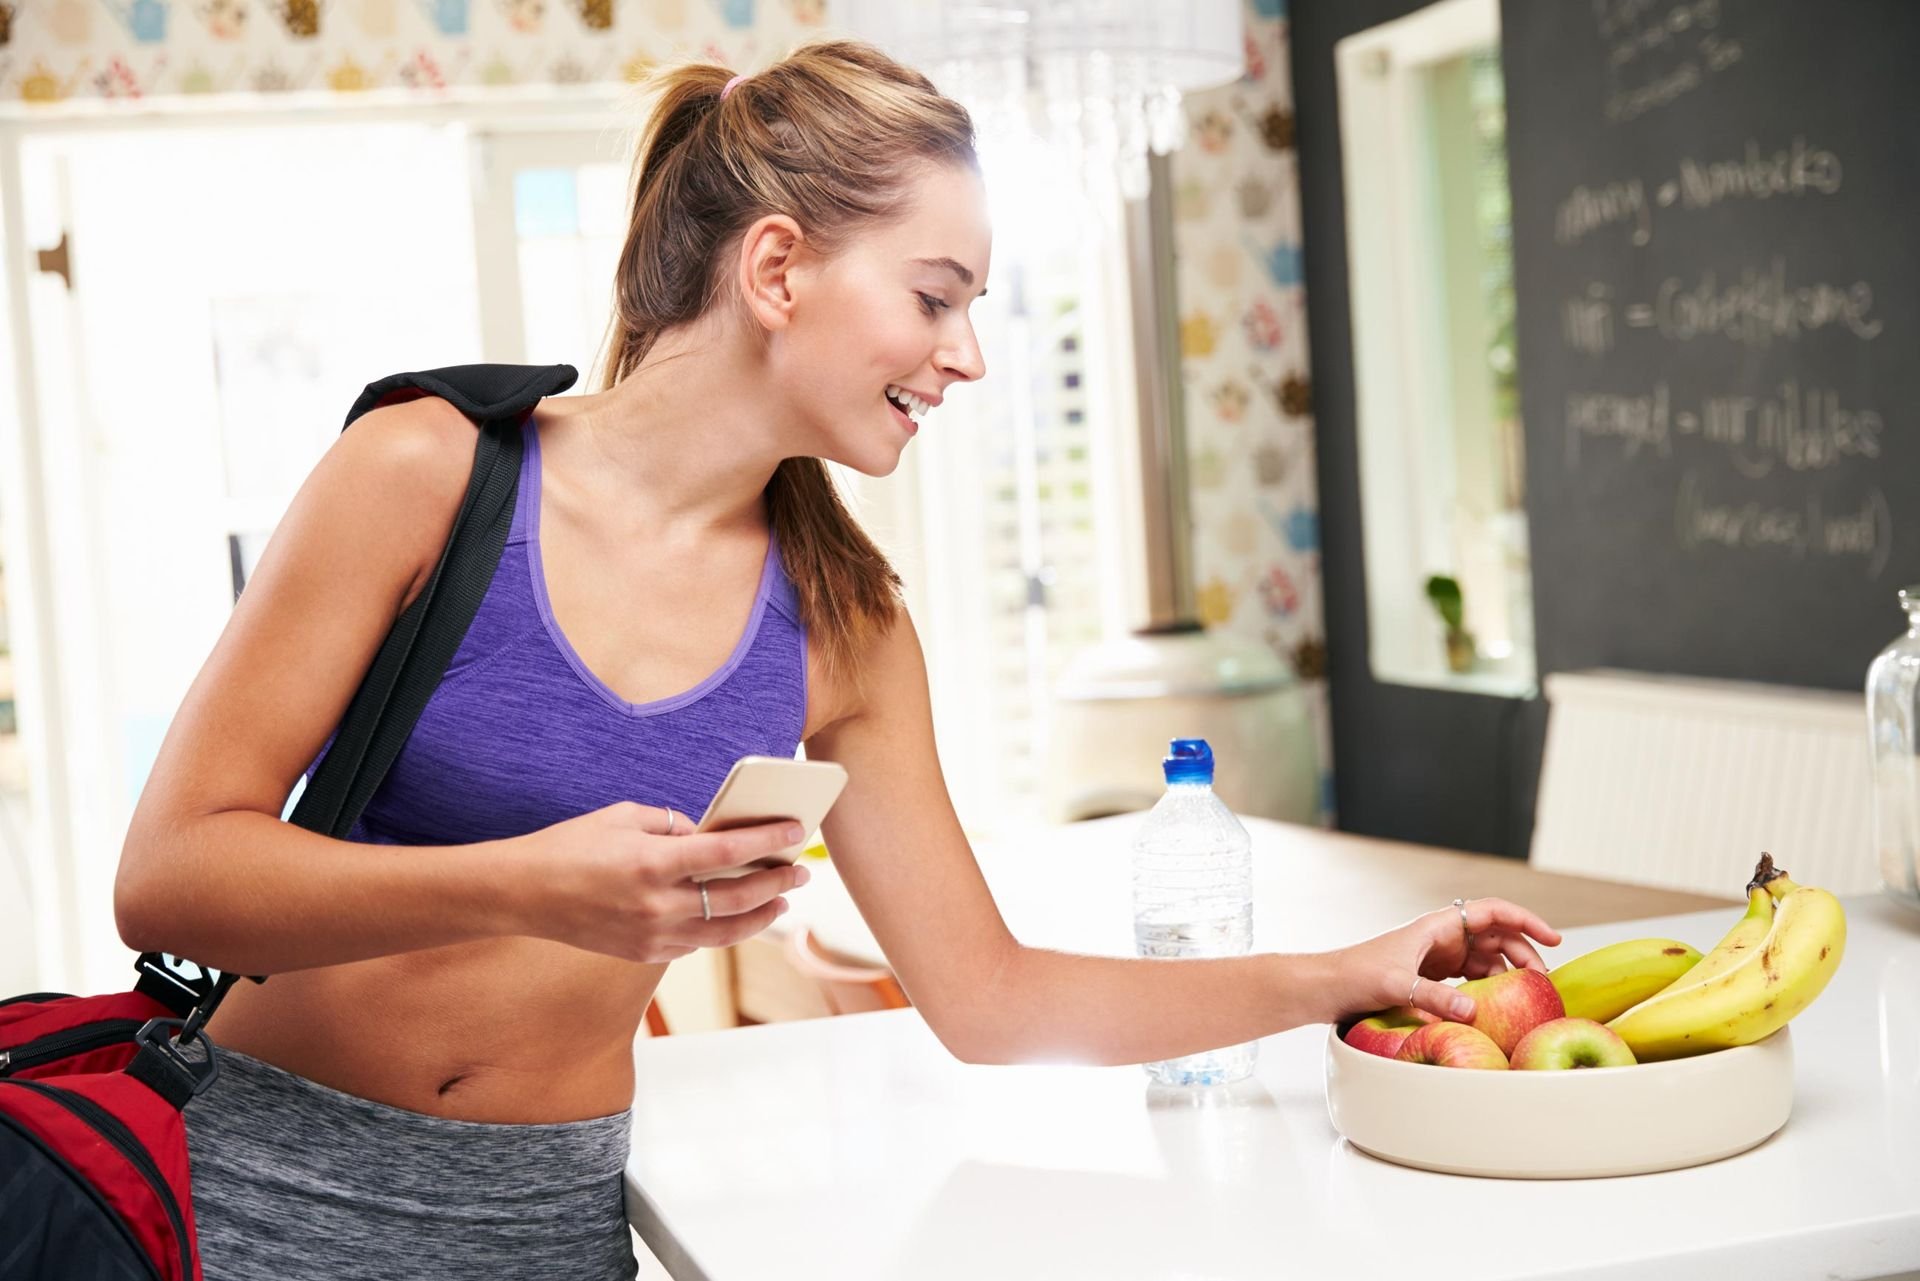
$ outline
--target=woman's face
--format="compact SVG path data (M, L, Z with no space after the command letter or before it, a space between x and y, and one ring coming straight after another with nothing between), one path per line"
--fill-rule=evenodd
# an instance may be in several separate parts
M967 167L942 165L920 168L911 179L915 190L907 210L896 220L855 233L836 253L818 260L807 286L797 297L791 324L781 343L780 383L793 390L793 404L807 431L809 452L875 477L890 474L921 423L938 421L936 407L953 383L982 378L985 366L967 311L985 289L992 242L980 176Z

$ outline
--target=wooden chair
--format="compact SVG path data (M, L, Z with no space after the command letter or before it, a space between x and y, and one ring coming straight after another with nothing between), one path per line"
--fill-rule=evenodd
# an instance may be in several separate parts
M831 1012L836 1015L890 1009L907 1008L911 1005L890 970L848 964L834 958L819 947L804 926L796 925L788 932L787 947L788 960L798 972L815 983Z

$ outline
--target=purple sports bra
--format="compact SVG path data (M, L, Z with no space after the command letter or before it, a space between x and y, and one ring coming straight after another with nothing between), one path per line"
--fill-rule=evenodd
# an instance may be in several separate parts
M642 705L627 702L590 672L556 624L546 589L539 535L541 460L538 433L529 415L516 509L501 560L470 628L409 738L347 839L376 844L463 844L522 835L623 800L668 807L697 820L737 757L752 754L792 757L803 732L807 697L807 637L775 544L771 539L750 618L733 652L717 671L688 691ZM331 738L306 773L310 779L332 745Z

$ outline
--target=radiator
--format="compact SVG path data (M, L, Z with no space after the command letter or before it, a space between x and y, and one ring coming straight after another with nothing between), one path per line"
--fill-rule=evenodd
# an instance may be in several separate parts
M1739 898L1762 850L1798 882L1844 894L1874 891L1880 882L1871 836L1871 775L1864 695L1607 671L1552 674L1544 680L1550 715L1529 861L1546 870Z

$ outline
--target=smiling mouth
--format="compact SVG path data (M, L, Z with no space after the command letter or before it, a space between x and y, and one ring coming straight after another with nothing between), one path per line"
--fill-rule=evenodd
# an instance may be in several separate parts
M910 435L917 434L918 422L897 402L888 397L887 401L890 412L896 420Z
M882 394L893 412L903 423L910 434L917 432L920 417L931 407L912 393L890 385Z

